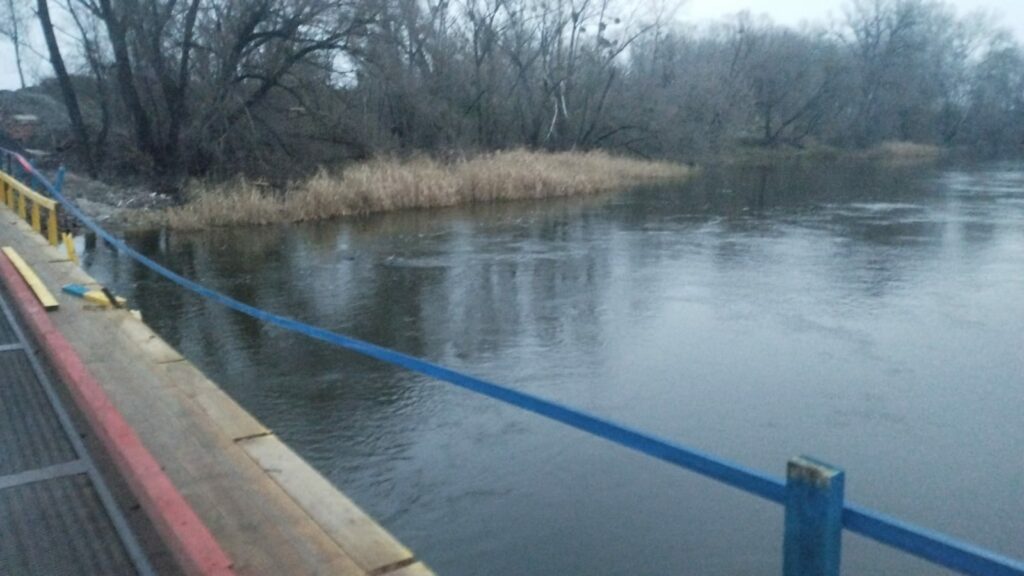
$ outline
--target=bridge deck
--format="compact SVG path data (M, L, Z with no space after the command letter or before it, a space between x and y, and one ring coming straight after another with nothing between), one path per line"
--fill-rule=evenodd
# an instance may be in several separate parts
M124 310L91 311L82 301L59 292L59 287L70 282L94 287L96 282L9 212L0 210L0 246L13 246L57 296L61 308L48 316L119 411L232 560L238 575L322 574L392 576L425 576L432 573L404 547L147 327ZM43 424L36 422L29 425L36 434Z
M0 289L0 574L48 575L71 574L153 574L152 569L125 517L122 507L117 503L89 452L85 447L64 403L56 393L48 376L15 320L4 294Z

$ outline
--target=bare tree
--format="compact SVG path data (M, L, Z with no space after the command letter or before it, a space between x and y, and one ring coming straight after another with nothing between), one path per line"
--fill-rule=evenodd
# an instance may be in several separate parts
M978 18L960 18L943 0L850 0L843 20L834 30L785 28L744 12L706 27L683 26L671 18L672 4L647 12L623 0L61 0L75 27L58 48L48 12L40 13L58 83L78 140L101 159L109 140L147 160L151 173L173 190L189 175L300 171L354 157L425 150L442 156L517 146L554 149L607 148L648 156L686 157L726 153L738 146L869 146L892 139L957 146L985 139L1001 150L1019 145L1022 135L1019 44ZM73 61L85 63L77 77L65 67L59 48L71 49Z
M783 143L798 145L835 109L831 105L835 100L842 70L839 58L832 46L815 36L800 34L784 29L770 28L750 34L758 34L756 54L749 59L745 74L749 81L762 144L773 147Z
M56 36L50 14L47 0L37 0L37 12L50 57L50 61L56 75L76 140L77 149L84 160L89 174L96 176L96 166L90 146L89 133L83 118L76 91L72 83L64 62Z

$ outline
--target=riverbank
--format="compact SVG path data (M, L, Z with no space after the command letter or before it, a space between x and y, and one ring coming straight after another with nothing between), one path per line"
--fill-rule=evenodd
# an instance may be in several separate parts
M910 164L935 161L951 151L934 145L900 141L887 141L865 149L848 149L817 145L800 148L792 147L741 147L720 156L715 160L724 164L746 165L753 164L773 164L779 162L807 160L828 162L843 161L865 161L889 164Z
M621 189L647 182L685 179L695 171L691 166L665 161L652 161L616 156L603 152L572 152L554 153L511 150L446 162L422 156L407 160L379 159L334 170L323 170L313 176L276 187L260 180L240 178L221 182L192 181L182 204L135 181L124 184L110 184L69 175L64 190L87 212L114 230L141 230L167 227L181 230L308 221L408 209L444 207L462 204L576 196ZM791 162L876 162L884 164L909 164L933 162L953 152L933 146L903 142L889 142L864 150L847 150L821 146L764 148L757 147L740 148L700 161L709 165L772 165Z
M292 183L279 192L259 182L243 179L216 184L193 183L188 202L180 206L146 214L141 223L179 229L198 229L214 227L310 221L399 210L446 207L463 204L575 196L619 189L644 182L684 179L692 170L681 164L627 158L600 152L574 152L552 153L512 150L448 162L423 157L406 160L380 159L347 167L339 172L322 170L307 179Z

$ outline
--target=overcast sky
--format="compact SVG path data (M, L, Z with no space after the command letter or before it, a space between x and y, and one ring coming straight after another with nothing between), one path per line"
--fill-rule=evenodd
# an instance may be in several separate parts
M679 14L680 20L697 23L718 19L747 9L755 14L768 14L774 21L784 24L797 25L803 22L824 22L832 18L840 18L847 0L687 0ZM999 24L1014 31L1019 39L1024 40L1024 0L946 0L963 14L980 9L991 13ZM19 87L12 50L8 42L4 41L0 43L0 89L11 89ZM29 53L25 55L27 75L30 83L39 76L49 74L49 65L37 55ZM30 31L37 46L42 46L40 35L37 31L38 24L32 20Z
M744 10L749 10L754 13L769 14L776 22L795 25L804 21L819 22L827 20L831 17L840 18L843 14L843 7L847 4L847 0L688 0L684 5L681 16L684 20L699 21L718 18ZM993 13L1001 25L1013 29L1019 38L1024 39L1024 0L945 0L956 8L960 14L981 10Z

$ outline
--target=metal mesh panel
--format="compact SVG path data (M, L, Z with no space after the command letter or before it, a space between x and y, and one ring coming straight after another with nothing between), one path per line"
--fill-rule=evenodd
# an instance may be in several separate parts
M17 486L0 491L0 575L93 576L113 576L135 574L134 569L87 476L77 475Z
M23 347L10 323L16 321L7 306L0 288L0 576L43 576L153 574L153 570L104 482L94 471L93 464L73 427L68 415L53 391L44 371L37 365L30 349Z
M17 337L4 314L0 313L0 345L13 344L17 343Z
M23 350L0 352L0 476L48 466L73 460L76 456Z

